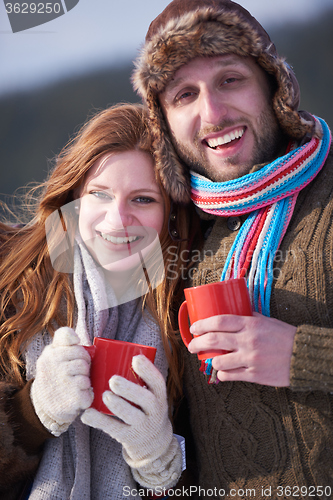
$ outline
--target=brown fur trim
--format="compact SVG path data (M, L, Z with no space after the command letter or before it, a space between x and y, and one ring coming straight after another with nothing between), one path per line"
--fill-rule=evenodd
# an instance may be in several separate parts
M282 131L297 141L306 135L313 135L313 119L304 120L298 112L300 94L297 80L292 70L283 58L279 57L275 47L265 30L247 11L237 4L228 0L174 0L152 23L147 35L146 42L135 64L136 68L131 78L134 88L148 104L151 125L155 139L157 165L166 190L176 202L187 202L190 198L190 189L187 170L177 156L170 139L164 117L159 105L158 94L163 91L178 69L196 57L210 57L230 53L245 57L252 56L264 70L276 79L277 89L273 98L273 107Z
M40 457L28 455L19 444L15 442L13 425L10 419L9 407L10 400L17 388L10 384L4 382L0 382L0 498L4 498L1 492L10 491L18 483L23 481L34 474L37 469Z
M162 26L146 44L143 49L140 57L136 63L137 70L133 75L134 88L145 98L147 97L147 89L151 88L157 93L161 92L179 68L196 57L209 57L229 53L233 53L243 56L252 55L256 58L264 48L260 37L237 12L220 11L216 13L212 8L204 8L197 11L189 12L180 18L170 19L166 25Z
M155 155L156 168L163 184L174 201L181 204L185 204L190 202L190 192L189 188L190 184L188 171L177 155L173 147L169 134L169 132L160 107L154 99L150 100L154 108L151 109L150 118L150 125L154 139L153 144Z

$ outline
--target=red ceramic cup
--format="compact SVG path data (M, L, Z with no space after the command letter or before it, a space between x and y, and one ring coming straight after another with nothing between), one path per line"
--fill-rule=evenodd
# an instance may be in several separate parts
M85 346L91 357L91 366L90 375L91 383L94 393L94 399L91 407L112 416L112 412L104 405L102 398L102 394L109 389L109 379L114 375L119 375L129 380L142 386L146 386L144 382L134 371L132 367L132 357L143 353L151 362L154 362L156 351L155 347L138 344L117 340L94 337L94 346Z
M185 345L188 346L193 337L190 332L188 318L192 324L201 319L205 319L212 316L226 314L230 314L248 316L252 316L252 309L245 278L240 278L188 288L184 290L186 300L182 304L179 310L178 317L179 326L182 339ZM205 351L197 353L199 360L204 360L228 352L223 350L213 350L211 351Z

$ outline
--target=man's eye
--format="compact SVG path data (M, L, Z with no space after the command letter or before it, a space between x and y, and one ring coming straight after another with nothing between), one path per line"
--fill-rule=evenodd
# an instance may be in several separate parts
M180 102L187 99L192 97L195 93L192 91L185 91L187 92L182 92L178 94L177 95L175 99L176 102Z
M222 82L222 85L229 84L239 81L238 80L236 77L231 77L226 79Z
M188 91L188 92L183 93L180 97L182 99L189 97L194 94L193 93L193 92Z

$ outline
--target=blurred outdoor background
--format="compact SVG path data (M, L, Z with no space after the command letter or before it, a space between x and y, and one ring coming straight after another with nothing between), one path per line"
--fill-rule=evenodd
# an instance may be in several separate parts
M45 178L54 157L92 113L118 102L138 102L139 98L133 93L130 82L134 59L138 53L150 22L162 11L169 0L80 0L76 6L64 15L46 24L17 33L12 33L3 2L0 4L0 200L5 200L19 188L32 181L40 181ZM239 3L249 10L264 26L277 46L279 53L285 56L294 69L301 86L301 108L323 117L333 128L333 0L240 0Z

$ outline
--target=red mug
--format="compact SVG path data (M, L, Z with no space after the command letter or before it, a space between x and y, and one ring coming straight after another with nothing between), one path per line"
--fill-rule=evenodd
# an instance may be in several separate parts
M110 390L109 383L110 378L114 375L119 375L134 383L145 386L145 382L135 373L132 367L132 358L137 355L144 354L153 364L155 357L156 351L155 347L132 343L118 340L95 337L93 346L84 346L91 357L91 364L90 375L91 383L94 393L94 399L91 407L106 414L112 415L112 412L107 408L102 399L103 392Z
M240 278L188 288L184 290L186 300L181 305L178 315L178 319L181 336L184 343L187 347L193 338L189 328L188 316L192 324L201 319L205 319L212 316L226 314L230 314L248 316L252 316L252 309L245 278ZM224 350L213 350L211 351L202 351L197 353L199 360L204 360L228 352Z

